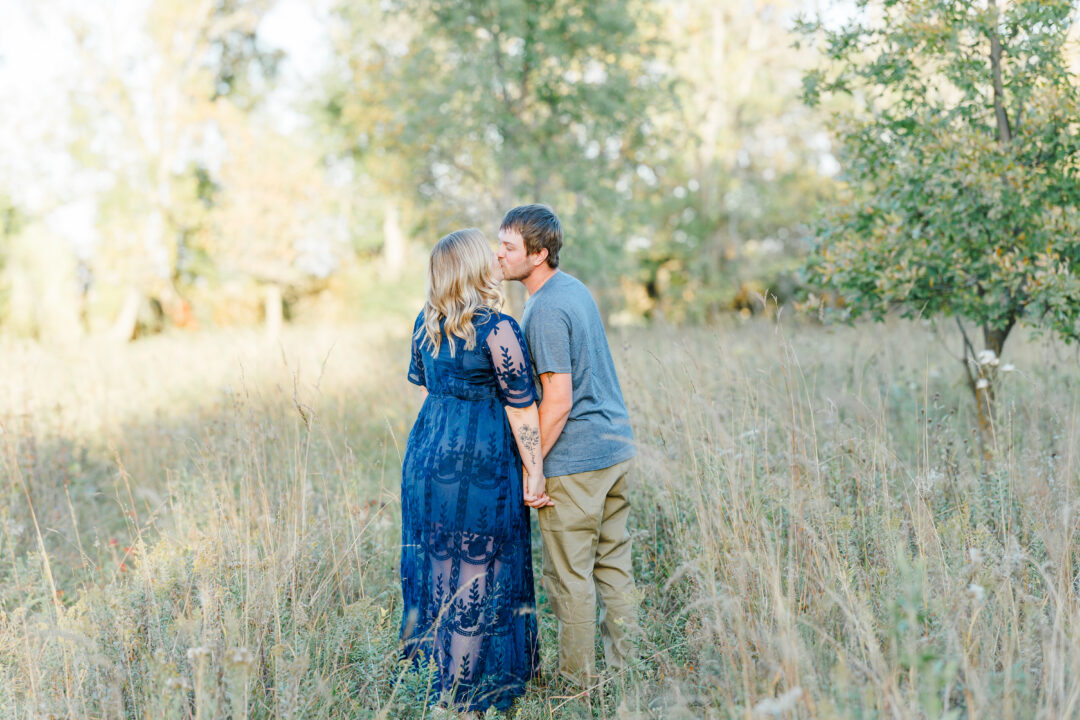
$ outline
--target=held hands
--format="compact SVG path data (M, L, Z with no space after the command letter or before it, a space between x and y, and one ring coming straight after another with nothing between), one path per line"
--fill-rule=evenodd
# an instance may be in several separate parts
M536 509L554 505L554 503L546 493L546 477L542 474L531 475L527 473L523 473L523 491L525 504Z

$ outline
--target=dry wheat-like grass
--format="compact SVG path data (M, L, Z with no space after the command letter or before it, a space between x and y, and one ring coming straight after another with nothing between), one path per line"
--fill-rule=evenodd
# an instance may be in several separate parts
M927 328L909 324L831 329L809 324L754 322L704 330L650 328L610 336L640 446L633 528L643 627L640 664L581 694L538 683L517 705L512 717L1062 718L1080 714L1080 631L1077 548L1080 376L1073 353L1051 342L1017 338L1006 352L1010 373L1000 373L995 455L987 461L977 449L961 366ZM290 328L279 347L245 332L163 337L122 348L103 346L62 351L8 344L0 356L0 718L284 718L425 717L427 676L402 669L395 652L401 600L396 576L400 453L417 404L404 379L406 331L396 327ZM540 594L544 670L553 669L555 635Z

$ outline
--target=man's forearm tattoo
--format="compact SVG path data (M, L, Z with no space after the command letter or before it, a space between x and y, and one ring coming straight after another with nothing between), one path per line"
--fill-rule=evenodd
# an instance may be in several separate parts
M529 425L523 425L518 430L518 437L522 450L527 451L530 459L530 464L535 464L536 460L536 453L540 445L540 434L537 427Z

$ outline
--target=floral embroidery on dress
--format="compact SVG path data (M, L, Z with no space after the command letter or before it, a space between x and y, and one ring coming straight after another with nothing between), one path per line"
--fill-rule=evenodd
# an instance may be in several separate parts
M539 669L528 507L522 503L522 463L503 406L526 407L537 400L527 347L516 320L495 312L475 320L477 339L475 348L467 351L461 339L443 337L437 359L417 335L423 323L423 313L415 320L408 380L427 389L429 394L409 435L402 470L402 539L401 570L404 606L401 629L402 653L415 662L433 662L436 669L434 695L448 695L461 710L507 709ZM458 343L451 358L449 342Z

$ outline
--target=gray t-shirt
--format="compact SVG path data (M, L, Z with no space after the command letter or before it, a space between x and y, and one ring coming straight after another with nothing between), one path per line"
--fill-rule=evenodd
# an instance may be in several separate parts
M549 372L570 374L573 392L572 407L563 432L543 462L545 475L551 477L603 469L629 459L636 453L632 431L600 314L594 299L584 284L562 271L558 271L527 300L522 323L536 376Z

